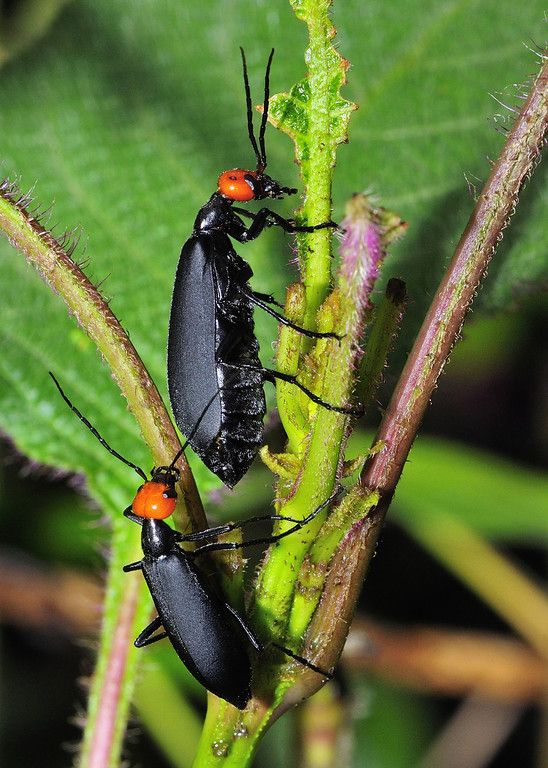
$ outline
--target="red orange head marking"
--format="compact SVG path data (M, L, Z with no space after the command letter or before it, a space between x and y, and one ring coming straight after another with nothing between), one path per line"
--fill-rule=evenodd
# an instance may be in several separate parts
M173 487L168 484L152 480L146 482L137 492L132 505L132 510L137 516L148 519L164 519L169 517L174 511L176 505L177 499L173 491Z
M245 177L256 178L257 172L243 169L233 169L224 172L219 176L218 183L219 192L231 200L238 202L247 202L255 199L255 193L253 187Z

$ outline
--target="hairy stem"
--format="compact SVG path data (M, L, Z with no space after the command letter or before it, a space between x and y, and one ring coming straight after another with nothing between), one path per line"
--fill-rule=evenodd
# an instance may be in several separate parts
M381 425L376 439L384 442L384 448L370 460L364 470L361 480L364 486L379 489L389 498L395 488L434 389L449 355L458 338L464 319L502 233L517 205L519 193L525 181L531 174L537 162L545 139L548 117L548 61L544 62L530 94L515 123L483 189L447 271L437 291L400 378Z

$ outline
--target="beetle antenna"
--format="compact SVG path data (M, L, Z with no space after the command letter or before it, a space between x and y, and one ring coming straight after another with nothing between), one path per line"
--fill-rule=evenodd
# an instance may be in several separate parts
M146 473L138 466L124 457L110 446L97 430L89 421L70 400L63 390L60 384L53 373L49 370L49 374L63 399L68 406L106 449L110 453L133 470L146 482L148 481Z
M206 405L187 439L175 456L167 469L173 469L176 463L191 442L207 412L215 399L220 394L221 388L217 388L216 392L211 397Z
M267 163L265 144L265 133L267 124L269 104L270 88L270 70L274 52L274 47L270 53L265 72L264 93L264 97L262 118L260 128L259 137L260 155L261 159L256 170L261 174L266 169Z
M244 84L246 97L248 135L257 159L257 170L261 167L263 160L259 150L254 132L253 119L253 112L250 87L245 54L243 47L240 47L243 69Z

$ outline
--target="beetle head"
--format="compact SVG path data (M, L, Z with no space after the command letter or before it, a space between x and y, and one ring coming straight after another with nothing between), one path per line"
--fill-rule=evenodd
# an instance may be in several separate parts
M243 169L232 169L222 173L218 180L218 190L227 199L234 202L246 202L268 198L281 198L286 195L292 195L298 191L294 188L285 187L259 169L255 171Z

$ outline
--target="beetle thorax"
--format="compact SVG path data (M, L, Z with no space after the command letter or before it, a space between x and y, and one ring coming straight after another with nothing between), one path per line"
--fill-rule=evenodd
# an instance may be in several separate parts
M152 519L146 519L143 524L142 529L141 543L144 555L154 558L158 558L169 553L176 544L175 533L171 527L162 520Z

